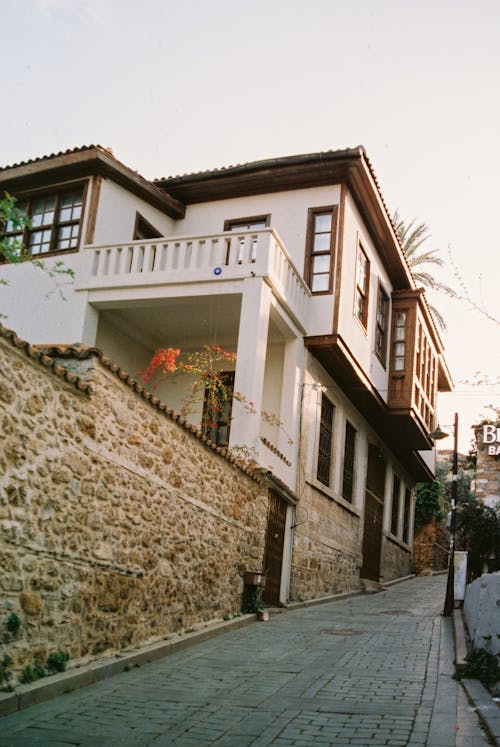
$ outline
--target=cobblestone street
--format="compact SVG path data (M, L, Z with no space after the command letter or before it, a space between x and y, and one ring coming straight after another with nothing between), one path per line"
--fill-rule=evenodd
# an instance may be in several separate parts
M273 615L268 623L257 623L204 642L172 656L6 717L0 721L0 747L78 745L108 746L247 747L382 746L477 747L487 744L458 682L453 679L453 643L450 619L441 617L446 581L445 576L412 579L378 594L359 596Z

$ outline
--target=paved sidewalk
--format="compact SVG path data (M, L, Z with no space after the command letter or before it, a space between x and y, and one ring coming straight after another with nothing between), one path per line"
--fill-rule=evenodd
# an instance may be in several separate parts
M274 615L268 623L257 623L198 644L172 656L0 719L0 747L77 745L99 747L175 747L279 747L364 747L377 746L480 747L487 745L474 714L463 697L461 685L452 678L453 645L451 621L441 616L446 580L444 576L411 579L376 595L365 595Z

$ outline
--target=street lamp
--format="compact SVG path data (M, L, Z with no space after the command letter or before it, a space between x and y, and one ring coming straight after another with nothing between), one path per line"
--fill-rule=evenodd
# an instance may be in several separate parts
M450 541L449 560L446 592L443 616L448 616L452 614L454 607L454 567L455 547L456 525L457 492L458 472L458 413L454 414L454 440L452 470L451 505L450 530ZM449 434L441 430L439 426L430 434L430 438L434 440L439 440L447 437Z

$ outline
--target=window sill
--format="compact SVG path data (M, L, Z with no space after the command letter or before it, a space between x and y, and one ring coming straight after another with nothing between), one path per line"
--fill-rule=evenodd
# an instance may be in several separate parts
M368 330L367 326L365 326L360 318L354 313L353 312L353 317L355 321L366 338L368 338Z
M55 256L65 255L67 254L76 253L79 251L79 247L74 248L64 249L51 251L35 254L30 254L26 255L26 261L32 261L40 258L45 259Z
M384 532L385 538L389 541L396 545L406 552L411 553L411 547L401 539L394 535L388 532Z
M35 254L28 254L24 255L16 261L11 262L11 261L0 262L0 265L15 265L33 262L38 260L42 261L55 256L68 255L66 254L76 253L79 251L79 247L75 248L53 251L46 252Z
M335 494L333 490L322 484L320 481L309 478L310 479L306 479L306 483L311 487L322 493L325 497L334 502L344 509L358 518L361 516L361 511L351 503L339 495Z

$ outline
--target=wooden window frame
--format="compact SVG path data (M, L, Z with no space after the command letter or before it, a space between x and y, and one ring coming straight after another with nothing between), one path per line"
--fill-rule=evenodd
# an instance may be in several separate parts
M136 212L133 234L133 240L142 240L146 241L150 239L163 238L164 235L149 222L143 215L138 212ZM139 235L139 232L150 235Z
M264 230L262 228L269 228L271 219L271 214L261 215L224 220L224 232L230 232L237 233L238 231L245 232ZM242 236L239 241L239 246L238 263L240 264L243 260L244 249L246 242L246 237ZM251 256L250 262L255 262L258 240L257 236L252 237ZM231 246L231 238L226 238L226 248L225 265L229 265L229 261ZM251 223L265 223L264 227L252 228Z
M391 375L404 376L406 372L408 361L408 344L409 332L408 328L409 318L409 309L397 309L393 315L393 328L392 339L391 362ZM396 367L396 361L402 359L403 367ZM398 330L404 330L403 338L398 336ZM402 317L403 324L398 323ZM397 347L402 345L403 351L401 354L401 347Z
M393 475L392 495L391 512L391 523L390 530L392 535L398 536L399 532L400 503L401 487L402 482L399 476L395 472Z
M232 414L232 395L230 399L228 394L234 390L235 371L221 371L216 374L223 382L226 389L227 398L225 402L219 405L221 409L221 414L210 413L208 397L207 398L208 385L205 390L203 401L203 408L201 428L203 435L217 445L227 447L229 442ZM222 433L223 429L227 429L227 438L222 438Z
M266 228L270 227L271 214L264 214L255 216L227 219L224 222L223 228L224 232L228 231L232 231L236 229L245 230L254 230L248 225L254 223L265 223ZM258 231L263 229L254 229Z
M349 420L345 420L344 439L343 471L342 478L342 497L351 504L353 502L354 494L356 462L357 431ZM348 451L350 445L348 441L348 432L352 432L352 450Z
M359 241L356 255L355 288L355 296L354 315L366 332L368 327L368 313L370 285L370 261L361 243ZM363 288L360 283L359 261L361 255L365 260L365 271L364 275L365 281Z
M377 303L375 325L375 354L385 369L387 366L387 354L389 329L390 307L390 299L389 295L385 290L380 281L377 290Z
M19 237L19 241L23 244L25 255L31 257L49 257L78 252L80 247L85 213L86 199L88 187L88 180L79 180L71 183L61 184L45 189L33 190L15 195L18 206L26 202L27 206L26 213L31 220L33 212L33 205L35 201L46 199L55 195L56 199L54 210L54 219L52 223L41 226L25 226L22 232L3 231L2 237ZM82 196L80 216L78 220L60 221L59 217L61 212L61 199L64 195L81 191ZM55 248L59 239L59 229L71 226L79 226L75 246L62 249ZM30 238L32 234L45 230L51 230L49 247L47 251L32 253L30 249Z
M333 293L334 258L335 259L338 218L338 205L329 205L325 206L308 208L305 260L304 273L304 278L313 295L327 295ZM316 216L327 215L331 216L330 241L328 250L314 251L314 238L319 233L328 233L326 232L315 232L315 222ZM324 290L313 290L314 273L313 270L314 259L319 256L329 256L328 289ZM326 273L316 273L319 274L328 274Z
M318 481L327 487L330 487L333 449L333 442L335 411L335 406L326 395L322 392L319 431L316 471L316 477Z

